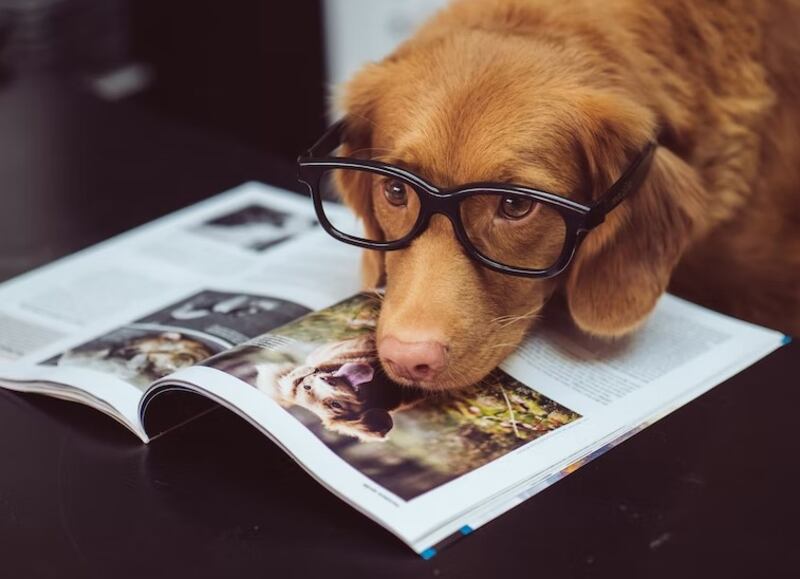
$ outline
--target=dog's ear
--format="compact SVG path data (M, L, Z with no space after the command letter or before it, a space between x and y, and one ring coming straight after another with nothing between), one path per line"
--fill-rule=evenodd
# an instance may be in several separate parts
M346 86L341 103L345 113L345 127L340 152L341 156L368 157L373 144L373 131L375 108L380 92L384 72L382 66L373 64L365 68ZM384 239L384 235L378 223L373 210L370 179L368 173L351 171L336 173L336 185L344 203L350 207L363 222L365 233L370 239L379 240ZM385 282L385 268L383 251L364 250L362 257L362 282L365 288L370 289L382 286Z
M579 327L588 333L609 337L623 335L633 330L645 320L668 285L673 270L690 242L705 229L704 208L705 191L698 173L666 148L659 146L643 184L606 217L606 221L588 234L573 262L566 283L566 299L572 318ZM595 133L584 140L584 164L592 182L593 198L602 194L623 171L647 138L649 122L646 115L638 122L635 108L596 102L594 112L604 118L594 124Z

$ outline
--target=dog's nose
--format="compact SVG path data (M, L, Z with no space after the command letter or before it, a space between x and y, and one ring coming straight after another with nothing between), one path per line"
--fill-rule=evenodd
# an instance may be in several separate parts
M444 345L436 341L404 342L391 335L383 338L379 346L379 352L383 362L389 366L391 370L401 377L414 381L429 380L433 378L445 368L446 362L445 358L446 350Z

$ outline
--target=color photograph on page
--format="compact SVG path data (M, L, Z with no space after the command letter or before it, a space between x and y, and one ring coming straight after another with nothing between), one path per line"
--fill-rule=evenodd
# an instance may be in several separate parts
M276 401L348 464L404 500L409 500L486 464L577 419L580 415L497 370L473 387L454 393L426 394L416 388L398 385L386 377L377 358L374 334L380 303L378 297L362 294L298 320L206 361L207 365L240 378Z

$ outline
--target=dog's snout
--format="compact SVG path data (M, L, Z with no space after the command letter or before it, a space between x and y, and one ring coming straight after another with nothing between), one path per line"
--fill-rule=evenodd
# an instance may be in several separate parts
M403 378L416 382L434 379L446 366L446 347L438 341L416 341L412 342L402 341L393 336L386 336L380 341L379 352L382 359L392 372Z

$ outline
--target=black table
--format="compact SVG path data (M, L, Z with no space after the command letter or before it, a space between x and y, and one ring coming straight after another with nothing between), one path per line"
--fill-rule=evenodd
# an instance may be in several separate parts
M800 410L800 347L796 343L782 349L425 563L387 532L327 492L252 427L222 408L146 446L109 418L75 404L0 390L0 577L202 577L206 576L311 577L733 577L800 576L797 481L800 440L792 428ZM292 166L223 140L158 119L128 105L103 103L60 80L45 77L15 81L0 89L0 278L7 278L251 178L295 188Z

